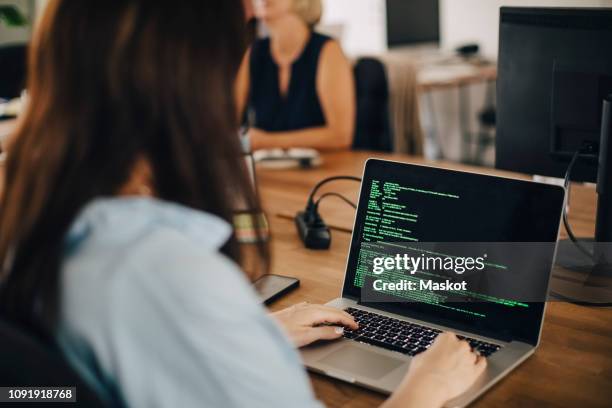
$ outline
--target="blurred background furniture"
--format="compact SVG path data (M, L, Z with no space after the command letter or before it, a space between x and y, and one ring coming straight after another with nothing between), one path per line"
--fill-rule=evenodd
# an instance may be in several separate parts
M421 112L430 149L426 157L451 160L469 164L493 166L495 129L494 115L496 102L495 91L497 75L496 63L477 56L466 58L453 54L431 49L418 57L412 56L419 66L418 71L419 92L425 109Z
M0 98L8 100L19 97L25 86L26 74L27 46L24 44L18 44L14 45L6 45L0 46Z
M481 165L492 165L495 130L494 112L495 108L495 82L497 74L496 65L477 56L466 58L440 50L437 46L398 47L381 55L358 58L355 72L358 98L358 120L355 148L368 148L379 151L390 151L380 147L383 141L375 141L376 136L370 134L368 143L363 144L364 136L359 134L367 122L366 115L381 115L373 107L364 108L362 97L371 100L373 90L366 91L364 87L381 87L383 74L380 67L374 69L375 61L382 65L387 85L387 102L379 91L377 99L386 105L388 110L391 151L439 159L441 158ZM386 132L381 131L380 138L387 138ZM368 129L371 133L375 128L370 125Z
M393 151L393 144L389 113L389 86L384 65L376 58L360 58L356 63L354 69L356 87L357 111L355 134L353 149L358 150L370 150L388 152Z
M389 87L389 103L391 127L393 131L392 136L394 152L422 156L424 152L425 140L421 120L418 91L418 67L413 59L399 52L389 52L378 56L385 66Z
M479 114L479 130L476 145L476 152L473 158L473 163L477 165L485 165L485 155L488 150L494 150L495 144L496 127L497 123L496 119L497 113L495 105L495 83L491 81L488 82L487 98L485 103L485 107Z
M493 165L493 150L488 140L494 136L494 128L480 126L479 113L489 107L486 96L489 81L494 87L496 50L491 50L487 41L479 36L467 36L460 32L462 22L448 21L448 10L461 5L452 5L446 0L324 0L324 13L321 25L316 28L331 34L340 41L345 52L354 60L364 57L373 57L383 62L388 79L390 127L392 133L393 151L463 162ZM473 53L469 59L457 57L456 47L470 43ZM478 19L478 15L467 15L462 20ZM494 22L497 15L493 14L489 22Z

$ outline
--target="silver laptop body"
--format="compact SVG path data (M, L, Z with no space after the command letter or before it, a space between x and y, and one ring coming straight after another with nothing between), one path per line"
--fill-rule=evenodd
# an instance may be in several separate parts
M398 352L363 343L356 339L343 339L331 342L320 342L302 349L302 358L307 368L312 371L385 394L391 394L401 382L409 368L412 357ZM545 302L541 304L541 309L536 317L539 321L532 333L533 341L526 342L510 338L484 336L478 332L458 329L454 324L443 324L438 319L418 318L412 317L410 313L393 313L378 306L371 306L359 303L359 297L347 290L353 266L349 259L341 296L326 305L344 310L354 308L444 331L452 331L460 335L500 346L500 349L489 357L486 371L466 393L447 403L447 407L464 407L471 403L534 353L539 344L545 306ZM510 183L518 189L527 188L527 195L536 194L542 199L550 198L548 205L551 213L551 220L546 227L547 231L539 231L539 237L549 237L555 242L558 235L561 211L564 201L564 192L561 188L524 181L439 169L371 159L366 163L349 256L359 250L358 227L361 212L365 211L362 198L373 177L386 177L385 174L403 173L410 174L418 173L415 179L435 177L448 178L448 185L461 183L463 177L469 177L470 182L477 183L482 180L490 185ZM410 305L404 306L409 311ZM550 259L551 266L554 259ZM543 299L547 298L544 292Z

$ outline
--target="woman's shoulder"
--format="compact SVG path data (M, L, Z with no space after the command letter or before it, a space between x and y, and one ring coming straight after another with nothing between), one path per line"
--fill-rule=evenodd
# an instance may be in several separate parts
M321 44L321 48L319 60L319 66L325 69L336 69L339 65L344 66L348 60L345 55L340 42L333 38L325 35L319 34L322 37L320 41L324 41Z
M311 37L310 43L313 49L318 50L321 58L326 58L330 56L335 57L344 56L340 42L333 37L328 35L313 31Z
M314 56L320 55L323 51L328 45L328 44L336 41L333 38L327 35L314 31L312 31L311 35L304 53L309 53Z
M257 303L256 298L246 276L234 262L219 251L231 234L231 227L224 221L212 215L173 204L147 199L115 199L96 202L84 210L69 234L73 242L63 266L63 278L66 300L78 303L83 299L84 292L89 292L86 297L94 303L111 296L124 306L141 302L157 302L169 297L186 300L182 305L201 312L214 310L216 304L228 303L228 299L234 299L233 306L247 310Z
M159 271L160 277L168 270L172 271L173 276L198 270L206 270L209 265L214 268L237 269L234 265L219 252L221 248L231 236L232 228L228 223L215 215L176 204L149 198L108 198L94 201L85 207L70 228L65 241L65 257L67 265L75 265L79 268L85 267L90 271L101 271L113 267L115 276L119 271L122 277L135 277L139 271L146 270L150 277Z

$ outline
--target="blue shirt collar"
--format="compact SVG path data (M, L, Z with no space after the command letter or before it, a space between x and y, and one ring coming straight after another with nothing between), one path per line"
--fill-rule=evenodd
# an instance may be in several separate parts
M217 250L226 243L232 233L232 228L227 222L214 215L180 205L152 198L138 197L117 197L95 199L82 210L69 230L66 240L66 252L73 252L85 239L96 236L106 240L128 236L136 231L141 231L153 224L173 229L185 235L202 247Z

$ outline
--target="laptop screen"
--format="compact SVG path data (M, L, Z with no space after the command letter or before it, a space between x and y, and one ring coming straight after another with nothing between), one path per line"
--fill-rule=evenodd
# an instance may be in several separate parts
M518 340L533 344L537 343L543 316L544 307L564 200L564 189L560 187L519 180L371 159L366 164L352 239L343 291L343 295L391 312L503 340ZM505 266L493 263L498 277L513 276L521 286L536 292L527 299L503 299L487 293L472 293L454 292L452 303L440 297L423 296L407 299L391 294L391 301L380 302L364 301L363 289L371 275L372 248L365 246L374 243L378 249L384 241L397 247L409 242L418 256L423 257L424 247L413 248L421 243L460 243L457 245L492 243L502 245L547 245L542 257L533 263L523 262L520 273L508 261ZM405 271L406 278L419 278L419 273L412 275ZM489 279L489 285L496 285L495 280Z

